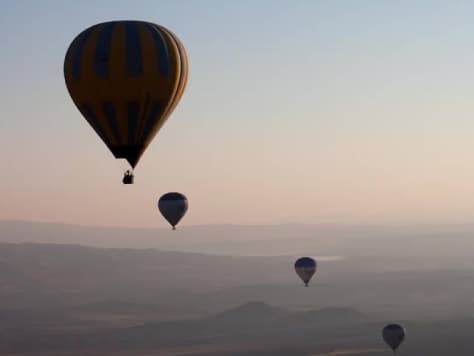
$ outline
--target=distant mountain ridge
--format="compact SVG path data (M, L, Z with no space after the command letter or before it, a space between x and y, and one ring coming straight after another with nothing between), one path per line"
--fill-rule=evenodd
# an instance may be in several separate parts
M123 327L102 331L64 332L69 337L55 338L40 334L28 340L28 347L37 350L47 343L48 348L57 350L66 349L81 350L85 345L99 349L105 348L118 350L140 348L156 348L171 347L177 345L197 345L214 340L225 343L229 340L252 340L257 336L267 338L271 338L276 335L291 333L305 333L318 328L322 330L327 329L329 325L336 323L342 326L349 322L366 322L362 315L356 311L348 308L333 308L310 311L306 313L290 311L286 309L272 306L260 301L252 301L210 316L177 321L150 322L135 326L123 328ZM24 349L25 340L19 337L6 348L20 350ZM306 317L311 315L311 320Z
M285 308L272 306L262 301L251 301L207 318L207 320L217 321L224 320L235 323L237 322L258 323L263 321L268 322L284 321L285 323L292 322L298 323L303 321L306 322L311 321L312 323L345 322L367 320L367 316L352 308L340 307L328 307L303 311L291 311Z
M405 225L401 226L383 225L288 224L274 225L217 225L183 226L174 231L167 229L151 229L100 227L61 224L15 221L0 221L0 242L64 243L95 247L118 248L158 248L162 250L224 255L245 255L296 256L301 255L324 256L382 256L387 257L396 255L413 258L423 257L444 259L463 256L467 258L474 254L474 225ZM411 249L405 249L408 244Z

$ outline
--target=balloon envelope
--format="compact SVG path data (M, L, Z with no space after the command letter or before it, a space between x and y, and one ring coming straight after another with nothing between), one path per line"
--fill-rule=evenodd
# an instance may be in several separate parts
M382 335L384 340L390 348L394 351L398 348L403 341L405 337L405 331L403 327L397 324L388 324L390 325L385 326L382 332Z
M175 192L171 192L165 194L160 198L158 203L158 207L161 213L164 217L172 226L174 228L182 218L185 214L188 208L188 200L183 194Z
M134 167L154 137L165 122L179 101L186 86L188 74L188 62L186 52L181 42L172 32L160 25L139 21L113 21L95 25L81 32L71 43L66 54L64 64L64 74L67 88L73 101L81 113L116 158L124 158Z
M300 257L295 263L294 267L297 274L302 280L305 284L307 286L312 277L316 271L317 267L317 264L315 260L309 257Z

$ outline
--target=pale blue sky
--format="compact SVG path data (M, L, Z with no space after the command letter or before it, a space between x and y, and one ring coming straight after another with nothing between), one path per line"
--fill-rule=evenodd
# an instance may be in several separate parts
M271 223L290 222L470 221L474 216L474 125L473 120L474 64L474 4L470 1L223 1L114 1L42 1L2 0L0 15L0 31L5 35L0 58L0 132L5 170L0 189L0 219L26 219L93 224L137 226L164 226L155 209L156 198L170 190L182 191L190 200L190 210L184 224L219 223ZM136 171L136 184L128 188L121 185L121 175L127 164L115 160L76 109L66 91L62 71L64 55L71 40L87 26L112 19L139 19L163 24L179 36L189 52L190 76L187 90L179 106L141 160Z

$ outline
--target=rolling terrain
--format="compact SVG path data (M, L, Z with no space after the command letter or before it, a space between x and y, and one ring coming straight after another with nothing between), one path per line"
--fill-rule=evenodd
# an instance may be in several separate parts
M223 255L158 250L152 247L142 248L93 247L71 238L70 244L46 242L50 238L41 231L19 241L0 243L0 354L13 356L26 355L273 355L389 355L380 337L380 330L386 322L400 322L406 327L408 336L401 349L401 355L452 355L454 347L458 356L471 355L472 342L469 331L474 327L474 272L466 237L455 236L451 241L452 248L444 244L445 258L421 258L410 251L403 255L391 254L379 245L379 254L362 245L351 254L342 253L335 247L324 247L319 260L318 271L309 288L304 288L293 271L294 255L263 256ZM15 240L5 230L7 223L0 226L2 241ZM456 240L465 245L463 252L457 254ZM67 233L68 226L48 226ZM334 238L342 244L345 238L338 235Z

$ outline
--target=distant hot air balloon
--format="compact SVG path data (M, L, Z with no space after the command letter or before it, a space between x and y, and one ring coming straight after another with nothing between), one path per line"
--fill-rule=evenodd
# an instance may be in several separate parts
M139 21L113 21L95 25L83 31L72 41L65 56L64 73L67 88L73 101L81 113L96 132L115 157L127 159L133 170L150 143L177 105L185 89L188 75L188 63L186 51L179 39L171 31L160 25ZM133 172L127 171L124 178L124 184L133 184Z
M395 354L397 349L404 340L405 336L405 331L403 327L397 324L390 324L386 326L385 326L382 332L382 334L383 338L386 343L393 351Z
M297 274L302 280L307 288L308 284L312 277L315 273L317 268L317 264L315 260L309 257L301 257L295 262L294 267Z
M158 203L158 207L161 213L164 217L172 226L173 230L175 230L175 227L185 214L188 208L188 200L183 194L175 192L165 193L159 200Z

